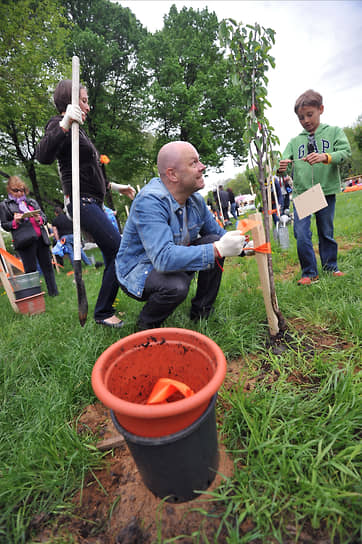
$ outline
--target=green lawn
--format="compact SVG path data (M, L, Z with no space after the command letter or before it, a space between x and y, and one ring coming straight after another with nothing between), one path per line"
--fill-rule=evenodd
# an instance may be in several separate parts
M361 539L361 371L361 192L338 195L334 234L339 244L339 266L347 275L337 279L323 273L319 283L309 287L297 287L300 272L293 235L290 230L290 249L284 253L273 243L273 262L279 306L289 326L289 346L280 356L267 346L268 334L265 311L255 259L251 257L228 259L214 314L209 320L194 324L187 317L194 284L187 299L165 325L194 329L212 338L223 350L228 361L238 360L257 385L245 394L240 383L221 390L217 407L220 431L235 460L235 475L214 492L214 497L225 509L222 527L227 530L229 543L285 541L287 535L294 534L295 543L305 527L327 531L331 542L352 543ZM46 312L33 317L14 313L4 291L0 287L0 370L1 374L0 455L0 542L17 544L29 541L31 536L31 519L45 512L55 515L69 510L72 493L80 487L89 469L101 465L101 455L94 446L94 437L76 434L74 422L85 407L96 400L90 384L91 371L98 356L112 343L133 332L140 305L120 292L116 304L117 311L124 313L125 327L120 331L95 326L92 315L103 269L86 269L84 276L89 303L89 316L84 329L78 323L76 286L66 270L57 275L60 297L46 299ZM313 353L304 347L317 336L319 343ZM246 519L251 520L250 530L244 534L241 528ZM323 342L324 333L330 342Z

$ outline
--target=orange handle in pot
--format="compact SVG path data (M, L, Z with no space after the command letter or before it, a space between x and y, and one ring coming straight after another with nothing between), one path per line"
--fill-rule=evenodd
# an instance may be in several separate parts
M194 395L194 391L190 387L183 383L176 380L165 378L160 378L156 383L147 401L147 404L154 404L166 402L166 401L171 395L177 391L181 393L185 398L187 398Z

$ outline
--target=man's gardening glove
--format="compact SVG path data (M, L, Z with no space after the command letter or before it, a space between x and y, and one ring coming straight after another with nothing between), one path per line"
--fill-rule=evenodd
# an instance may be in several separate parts
M79 124L83 124L82 117L82 112L81 108L77 105L68 104L67 108L62 120L59 123L60 127L67 131L69 130L72 123L74 121L78 122Z
M245 238L245 236L241 235L240 231L235 230L228 232L224 235L218 241L214 242L214 246L217 252L220 257L229 257L236 256L240 255L243 249Z

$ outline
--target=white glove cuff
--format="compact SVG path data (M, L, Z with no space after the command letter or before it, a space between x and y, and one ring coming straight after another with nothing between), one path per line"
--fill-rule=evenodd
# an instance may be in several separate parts
M69 131L70 127L68 123L65 120L63 116L63 118L60 122L59 120L59 126L66 131Z
M118 191L122 189L127 189L131 187L128 183L128 185L113 183L115 182L111 182L110 185L111 190L114 191Z

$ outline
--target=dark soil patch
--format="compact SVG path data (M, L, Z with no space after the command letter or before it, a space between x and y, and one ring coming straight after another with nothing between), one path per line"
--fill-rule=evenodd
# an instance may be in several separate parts
M121 446L113 449L105 458L105 467L88 475L82 491L77 492L73 499L75 507L73 515L59 517L51 529L45 529L34 542L55 542L85 544L150 544L154 542L164 542L173 537L185 535L176 542L193 543L192 533L200 530L212 542L223 514L223 507L211 502L207 492L194 500L178 505L167 503L155 497L145 486L124 440ZM98 402L86 408L79 420L79 433L85 430L97 433L102 441L114 439L119 441L120 436L115 429L109 417L109 411ZM220 451L219 472L208 491L215 489L224 479L232 476L234 466L223 445L219 443ZM220 534L221 542L225 542L224 537ZM203 515L198 509L202 510L207 516ZM71 535L73 540L67 539Z
M334 334L329 333L327 329L315 326L308 323L304 320L300 318L289 320L287 330L281 332L276 336L268 339L266 343L266 348L271 350L273 354L278 355L291 349L302 352L304 357L313 357L315 353L323 353L324 350L328 350L332 348L337 351L346 349L353 346L352 344L340 338Z
M224 479L232 477L234 464L219 439L220 459L219 472L208 491L192 501L177 505L165 502L155 497L145 486L125 442L115 429L109 415L109 410L97 402L84 410L77 423L79 433L89 432L98 437L100 449L108 446L104 467L87 475L83 488L73 496L74 511L72 515L58 516L50 528L46 527L46 516L39 515L33 519L32 527L39 535L31 541L51 544L140 544L165 543L175 537L180 544L226 543L226 535L222 529L216 537L224 511L224 504L212 503L210 492L221 484ZM255 358L254 378L243 360L236 360L229 362L224 386L226 390L242 386L246 394L262 381L270 384L279 378L279 372L272 368L266 352L264 359ZM308 325L301 320L294 320L291 327L309 338L306 350L321 351L327 347L342 350L350 346L348 342L340 340L323 329L308 330ZM326 530L315 531L305 527L297 540L298 544L332 544ZM295 385L315 385L313 376L306 376L299 372L293 372L287 379ZM295 526L291 523L286 529L285 544L295 544ZM254 528L253 521L247 518L240 527L240 535L245 534ZM267 544L277 544L272 538ZM254 540L255 544L265 544L259 540ZM111 448L112 443L117 445Z

